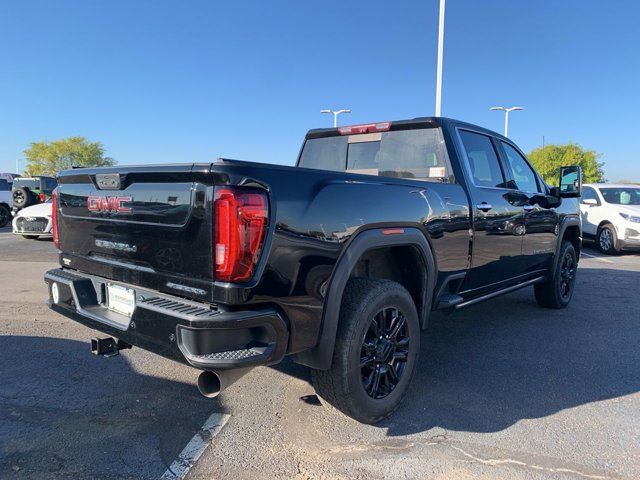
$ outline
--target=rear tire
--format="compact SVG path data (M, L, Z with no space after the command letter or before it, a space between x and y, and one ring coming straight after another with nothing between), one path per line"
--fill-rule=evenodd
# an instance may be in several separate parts
M416 307L408 291L400 284L389 280L357 278L349 281L344 293L332 363L329 370L312 370L312 381L318 395L327 403L360 422L370 424L376 423L391 415L399 405L409 386L417 361L420 344L420 329Z
M614 227L610 224L605 224L598 230L596 240L597 245L599 249L602 253L610 255L614 255L619 253L619 249L617 247L618 240L617 239L617 235Z
M0 205L0 228L1 228L7 225L11 218L11 213L9 209L4 205Z
M577 270L577 255L574 247L572 243L566 240L562 242L558 255L559 258L555 267L552 277L543 283L534 284L534 289L535 297L539 305L543 307L559 309L564 308L570 303L574 289Z

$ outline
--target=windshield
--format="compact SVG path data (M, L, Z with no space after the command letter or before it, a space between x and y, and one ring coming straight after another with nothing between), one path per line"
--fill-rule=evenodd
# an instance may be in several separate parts
M629 187L631 188L601 188L600 190L605 202L612 204L625 205L640 205L640 188Z
M447 153L440 128L428 128L342 136L337 136L309 139L305 142L298 165L301 167L361 174L439 182L448 182L453 181Z

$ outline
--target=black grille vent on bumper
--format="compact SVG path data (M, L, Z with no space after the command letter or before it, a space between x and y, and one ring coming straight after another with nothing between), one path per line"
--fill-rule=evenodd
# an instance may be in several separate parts
M48 225L48 219L41 217L19 217L16 221L16 228L18 233L43 233Z

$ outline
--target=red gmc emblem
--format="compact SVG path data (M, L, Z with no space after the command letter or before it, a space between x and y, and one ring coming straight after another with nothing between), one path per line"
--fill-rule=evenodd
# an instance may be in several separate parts
M94 212L127 213L129 213L133 210L129 207L125 207L124 204L132 201L132 196L106 196L90 195L87 199L87 210Z

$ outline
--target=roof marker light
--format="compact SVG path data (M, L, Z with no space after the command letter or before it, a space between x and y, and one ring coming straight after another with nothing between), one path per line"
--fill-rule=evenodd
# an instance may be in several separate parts
M342 135L362 134L389 131L391 126L392 122L388 121L389 122L382 122L338 127L338 132Z

